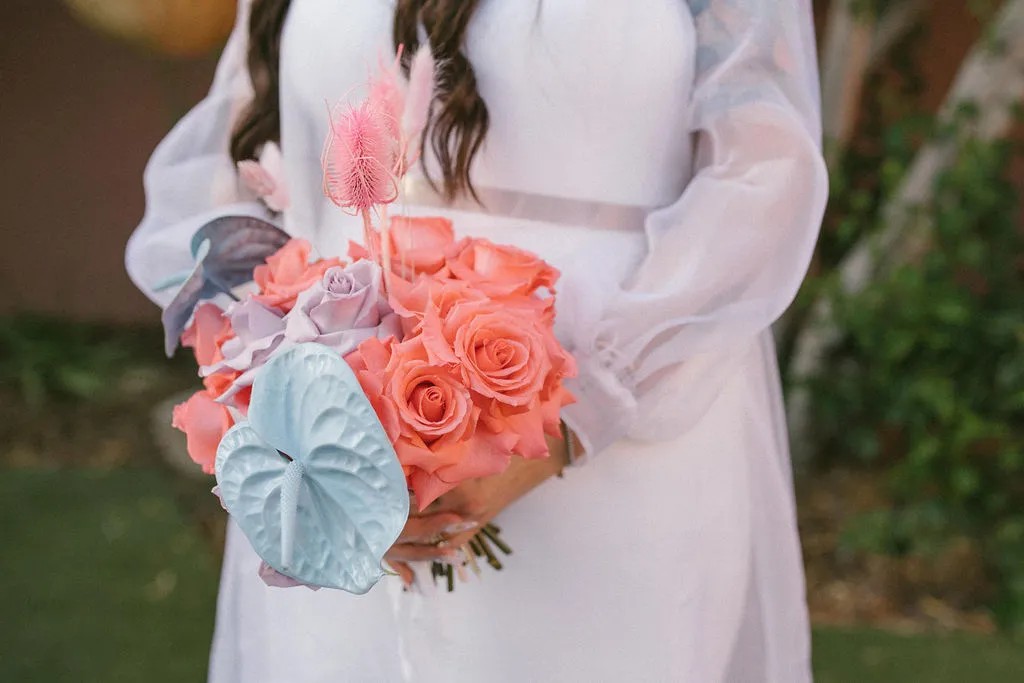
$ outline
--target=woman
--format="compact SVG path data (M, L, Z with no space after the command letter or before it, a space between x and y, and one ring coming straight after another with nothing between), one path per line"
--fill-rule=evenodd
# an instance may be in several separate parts
M258 0L240 3L238 24L224 52L211 93L161 143L146 173L147 215L128 246L127 267L138 286L164 304L153 284L190 264L188 241L195 228L218 214L260 210L239 187L234 161L257 156L264 142L280 139L292 202L282 216L285 229L314 243L322 256L339 255L362 228L321 196L319 157L328 124L324 102L359 95L369 72L401 42L409 55L423 39L448 68L429 134L426 168L406 186L405 211L453 217L457 231L530 249L561 269L557 332L578 360L577 402L562 414L587 458L555 479L567 449L560 443L552 460L517 464L502 476L463 485L411 523L388 558L404 572L420 570L412 591L389 578L365 596L267 588L256 575L257 559L237 528L229 527L210 677L214 683L269 681L801 681L810 679L808 629L781 396L769 327L795 296L812 252L828 189L821 153L810 0L610 0L599 3L559 0ZM474 531L468 527L496 516L515 551L504 570L446 592L433 587L416 562L447 551L428 542L440 531L455 545Z

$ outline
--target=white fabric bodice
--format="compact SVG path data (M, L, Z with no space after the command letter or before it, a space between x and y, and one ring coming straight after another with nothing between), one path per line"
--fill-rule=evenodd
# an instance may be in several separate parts
M468 32L466 48L491 120L484 146L474 161L471 177L483 194L492 189L582 201L559 214L559 222L489 213L491 207L459 212L433 206L423 207L408 199L399 210L422 215L449 215L459 231L532 250L563 270L563 283L582 283L587 273L598 270L611 280L623 280L640 261L644 250L643 226L635 221L596 232L590 229L590 203L650 208L670 203L682 192L690 172L692 151L687 126L690 89L677 84L693 82L694 35L691 15L684 4L671 0L650 0L642 3L614 0L601 6L572 0L512 2L483 1ZM320 155L329 125L325 103L363 98L367 76L394 51L389 34L395 4L388 0L294 0L284 33L281 64L282 138L294 203L284 218L291 233L308 236L325 255L343 254L349 239L360 239L361 222L331 205L320 190ZM560 306L559 334L571 344L574 310L580 308L575 288L570 286ZM422 176L419 166L410 175ZM629 49L639 43L644 50Z
M465 47L490 116L489 132L471 172L477 186L646 207L664 206L677 199L689 178L691 158L688 114L695 55L694 30L690 12L680 0L609 0L597 3L580 0L484 0L472 20ZM395 7L391 0L293 0L284 34L281 70L282 140L289 162L289 176L304 195L293 209L297 217L321 201L318 161L328 129L325 103L345 99L355 102L364 96L366 76L393 53L390 28Z
M668 204L680 195L689 179L692 153L688 114L695 53L693 20L685 5L674 0L612 1L601 5L571 0L512 2L484 0L468 32L466 49L491 118L485 143L474 162L471 178L484 196L491 189L570 200L554 220L532 217L528 200L523 215L510 216L479 206L460 212L437 206L418 206L414 196L397 208L413 215L447 215L455 221L456 232L516 245L536 253L562 270L557 333L570 347L579 346L577 331L587 331L588 308L594 304L594 276L605 282L622 282L639 264L647 247L641 221L592 229L593 206L620 205L647 209ZM322 194L319 159L328 128L327 103L343 99L355 102L365 96L366 76L393 53L389 35L394 3L387 0L294 0L283 37L281 70L282 142L293 203L284 217L288 232L309 238L324 256L344 254L349 240L361 239L361 221L332 205ZM419 166L410 175L421 176Z

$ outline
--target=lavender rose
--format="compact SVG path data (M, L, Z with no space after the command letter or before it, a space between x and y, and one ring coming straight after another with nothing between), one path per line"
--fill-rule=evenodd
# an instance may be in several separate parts
M299 294L293 308L282 316L279 311L267 307L252 298L234 304L228 311L236 337L222 345L223 361L199 369L202 377L229 368L242 373L218 400L225 401L240 389L252 384L257 370L274 354L300 343L315 342L336 350L341 356L351 352L363 341L372 337L400 336L400 319L391 309L382 291L382 270L373 262L361 260L345 267L335 266L326 271L321 279Z
M295 342L316 342L337 350L344 356L365 339L375 336L383 337L399 334L399 322L381 291L382 279L381 269L373 262L361 260L346 267L333 267L326 271L320 281L298 296L295 307L286 315L286 337Z

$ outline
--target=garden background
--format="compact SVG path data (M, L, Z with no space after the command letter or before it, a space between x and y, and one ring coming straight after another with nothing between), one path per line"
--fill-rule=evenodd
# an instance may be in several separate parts
M1024 167L1024 0L834 0L817 3L827 152L832 175L832 199L810 278L776 331L787 387L818 681L1011 681L1024 671ZM189 360L163 360L156 311L129 284L122 267L123 244L143 213L141 170L157 141L203 93L235 11L233 0L6 0L0 7L0 199L5 207L0 265L0 681L202 681L212 625L223 518L206 482L181 465L181 441L164 426L170 404L196 381Z

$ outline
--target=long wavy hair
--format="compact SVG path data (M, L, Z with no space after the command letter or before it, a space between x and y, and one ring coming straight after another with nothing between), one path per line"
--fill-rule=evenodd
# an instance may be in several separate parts
M402 69L408 72L410 58L419 47L419 27L422 26L436 60L445 67L439 81L437 97L424 143L432 150L440 166L442 194L450 200L463 193L475 195L469 175L471 163L483 143L490 123L487 108L479 93L473 68L463 51L467 28L480 0L398 0L393 21L393 44L404 46ZM281 35L291 0L253 0L249 23L248 65L254 92L252 101L242 114L232 133L230 151L235 162L256 157L261 146L268 141L280 142L279 71Z

